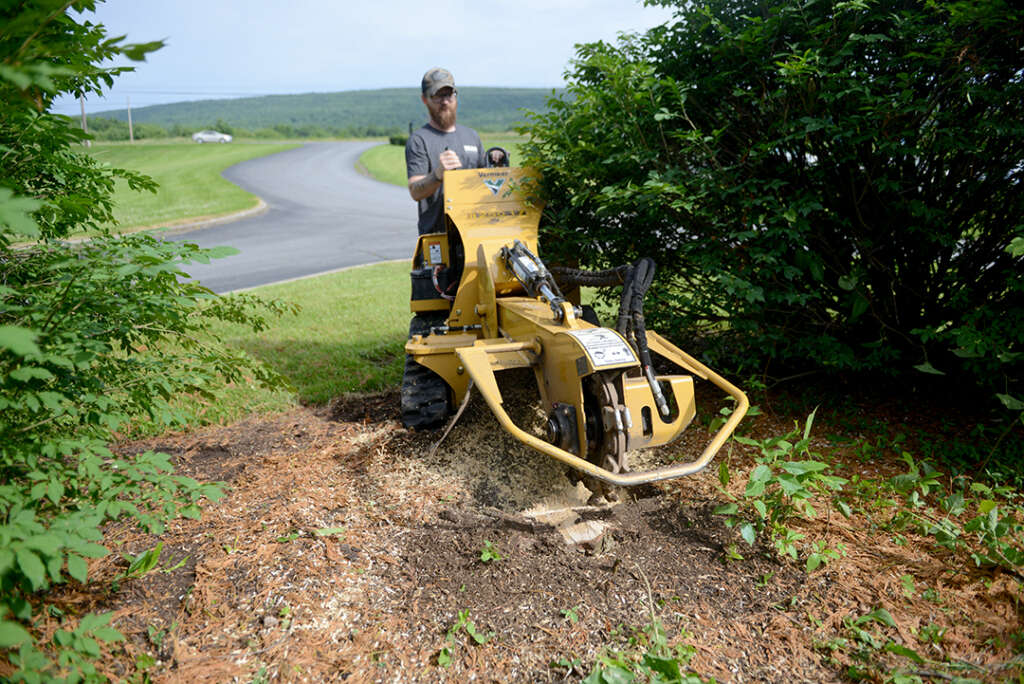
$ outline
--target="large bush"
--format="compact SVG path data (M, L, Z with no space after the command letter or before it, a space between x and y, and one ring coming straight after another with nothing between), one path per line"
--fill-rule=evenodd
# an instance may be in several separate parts
M1007 378L1020 377L1024 321L1024 256L1010 252L1011 241L1024 233L1024 117L1024 12L1020 4L991 0L952 2L874 0L779 2L719 0L703 3L660 1L679 8L673 23L611 44L582 45L568 75L568 97L550 102L549 112L533 117L527 161L541 168L548 200L545 252L602 266L653 255L662 271L647 312L658 324L719 356L769 365L768 371L817 369L901 372L965 370L1006 390Z
M52 583L88 581L88 558L104 555L101 525L127 517L156 532L170 516L198 516L200 499L219 495L219 488L174 475L168 456L154 453L118 455L107 447L115 432L140 415L160 426L177 423L169 400L182 392L209 393L216 378L272 382L273 378L242 355L224 350L207 332L215 318L262 325L257 299L221 298L181 275L180 265L221 255L225 250L208 250L140 235L120 238L107 235L78 245L61 241L79 231L112 223L112 183L120 177L139 190L153 189L153 181L136 173L102 166L77 150L83 134L47 108L58 93L100 92L122 69L96 66L119 55L140 58L160 44L124 45L107 37L104 28L67 13L68 2L44 1L4 5L0 12L0 679L23 681L91 679L102 642L121 638L107 623L111 616L75 616L40 608ZM49 642L40 641L41 627L55 619L60 623ZM69 5L77 13L92 10L95 2L80 0Z

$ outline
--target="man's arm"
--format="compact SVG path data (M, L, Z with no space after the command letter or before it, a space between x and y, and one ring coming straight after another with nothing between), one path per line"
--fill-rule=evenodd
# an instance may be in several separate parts
M421 175L409 177L408 182L408 186L410 194L413 200L419 201L432 195L441 184L441 180L437 179L433 172L429 175Z

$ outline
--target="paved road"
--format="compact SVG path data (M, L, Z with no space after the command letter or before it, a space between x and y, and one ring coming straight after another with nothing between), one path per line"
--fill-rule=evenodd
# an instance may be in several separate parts
M224 171L224 177L260 197L269 205L266 213L230 223L196 230L167 239L193 242L203 246L229 245L242 250L237 256L184 266L185 271L216 292L221 293L339 269L343 267L409 257L416 246L416 207L405 189L364 177L353 169L360 154L375 143L357 142L309 143L299 148L238 164Z

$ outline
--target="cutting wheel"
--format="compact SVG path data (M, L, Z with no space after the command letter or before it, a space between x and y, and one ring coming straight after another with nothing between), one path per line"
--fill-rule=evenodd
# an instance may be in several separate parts
M588 457L590 461L614 473L628 472L626 451L627 441L627 428L625 422L626 410L620 399L618 385L621 373L595 373L589 377L585 387L585 397L584 406L587 431Z

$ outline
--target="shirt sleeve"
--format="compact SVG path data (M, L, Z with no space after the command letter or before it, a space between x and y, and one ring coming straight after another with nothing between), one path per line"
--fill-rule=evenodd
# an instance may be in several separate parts
M427 151L425 142L421 136L413 134L407 142L405 152L407 171L407 178L415 176L423 176L427 175L432 171Z

